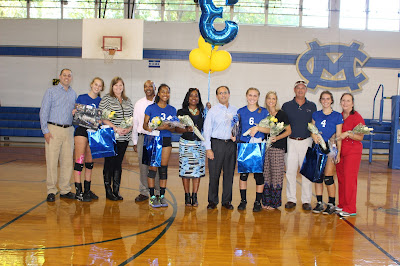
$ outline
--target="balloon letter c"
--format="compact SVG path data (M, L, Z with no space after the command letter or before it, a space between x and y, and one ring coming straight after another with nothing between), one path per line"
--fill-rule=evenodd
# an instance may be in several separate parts
M238 26L235 22L231 21L225 21L225 27L222 31L218 31L214 28L213 23L216 18L223 18L222 13L224 8L220 7L218 8L214 5L213 0L199 0L200 8L201 6L202 13L200 18L199 27L201 34L206 41L211 44L216 45L223 45L228 43L232 41L236 36L238 32Z

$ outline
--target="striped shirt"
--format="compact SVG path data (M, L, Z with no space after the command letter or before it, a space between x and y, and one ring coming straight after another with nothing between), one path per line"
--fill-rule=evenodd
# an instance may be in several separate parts
M114 119L110 119L110 122L114 125L118 127L119 127L121 123L124 119L128 119L132 117L133 115L133 105L130 99L124 100L123 100L121 104L118 99L115 97L110 96L110 94L106 94L102 99L99 105L99 109L103 110L116 111ZM123 136L120 136L115 140L120 141L130 141L132 133L132 131L129 132L129 133Z
M77 96L74 90L70 86L66 92L63 86L59 84L48 89L45 93L43 98L41 107L40 112L40 121L42 133L45 134L49 133L48 122L64 125L72 125L73 116L71 111L74 109L75 103Z

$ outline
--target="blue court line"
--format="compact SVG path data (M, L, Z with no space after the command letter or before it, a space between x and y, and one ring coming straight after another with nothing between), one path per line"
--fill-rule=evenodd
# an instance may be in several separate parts
M400 261L399 261L386 251L375 242L359 229L354 225L347 220L348 219L342 218L343 222L344 221L361 235L366 239L373 245L383 253L389 258L394 261L397 265L400 265Z
M176 199L169 189L167 189L173 200L173 204L174 208L173 209L173 213L169 219L167 220L168 222L167 226L163 229L163 231L146 246L141 250L125 261L118 265L125 265L132 261L136 258L142 254L154 245L169 229L173 223L176 217L177 211L177 204Z
M396 264L400 265L400 262L396 259L390 254L381 247L364 233L354 225L347 220L346 218L342 217L340 218L344 221L360 234L373 245L383 253L389 258L395 262ZM297 184L301 186L301 184L300 182L296 180ZM315 196L316 198L316 196L313 192L313 196ZM336 215L340 217L340 215L338 214Z
M131 237L143 234L149 232L158 228L166 224L168 225L164 229L159 235L140 251L127 260L132 260L139 256L143 253L148 249L162 237L170 227L174 221L176 217L177 209L177 204L176 199L169 189L167 190L173 199L173 203L169 202L173 208L173 212L169 218L160 224L153 227L149 229L136 233L126 236L100 241L88 243L79 244L75 245L70 245L51 247L30 248L20 249L10 249L0 248L0 251L24 251L41 250L45 250L67 248L85 246L96 244L100 244ZM28 213L42 204L46 202L46 199L22 214L0 227L0 230L19 219Z
M46 180L36 181L19 180L14 180L16 179L10 180L1 180L0 178L0 182L15 182L30 183L41 183L46 182Z
M31 208L15 218L8 222L2 226L1 225L0 230L4 229L6 227L16 221L30 212L41 205L42 204L46 202L46 200L43 200L43 201ZM2 250L1 248L0 250Z
M17 161L18 160L16 159L13 160L1 163L0 164L1 165L7 164L13 162Z

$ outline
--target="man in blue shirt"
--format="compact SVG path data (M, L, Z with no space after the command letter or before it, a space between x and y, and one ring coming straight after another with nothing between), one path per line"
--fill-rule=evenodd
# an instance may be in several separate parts
M282 109L288 116L292 132L287 141L287 163L286 167L287 187L286 189L288 202L285 204L285 208L290 209L296 207L296 179L299 167L301 167L308 148L313 143L308 128L308 123L312 121L312 115L316 110L316 104L307 100L305 96L307 91L307 85L305 81L301 80L295 83L294 88L295 95L294 99L283 104ZM311 210L312 183L302 175L302 193L301 197L302 203L302 209L309 211Z
M204 124L204 145L206 149L206 155L208 159L209 175L208 209L215 209L220 200L218 195L221 170L223 170L223 183L222 206L230 210L234 209L231 203L232 199L232 188L234 172L236 161L236 145L231 139L231 121L237 112L237 108L232 106L229 104L230 92L228 86L219 86L216 91L216 95L219 103L210 109L207 114Z
M57 191L58 167L58 162L60 159L60 178L59 185L61 198L75 199L75 194L71 192L70 180L73 168L73 135L74 129L72 126L72 114L77 96L75 92L70 86L72 79L72 71L68 69L63 69L60 74L59 78L60 80L59 84L50 88L46 91L42 101L42 105L40 111L40 117L41 129L44 135L45 141L45 148L47 171L47 202L54 202Z

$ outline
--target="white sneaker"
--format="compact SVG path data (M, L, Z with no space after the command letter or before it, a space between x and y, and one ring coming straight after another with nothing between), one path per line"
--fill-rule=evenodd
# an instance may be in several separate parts
M343 211L339 212L339 215L342 217L356 216L356 213L350 213Z

